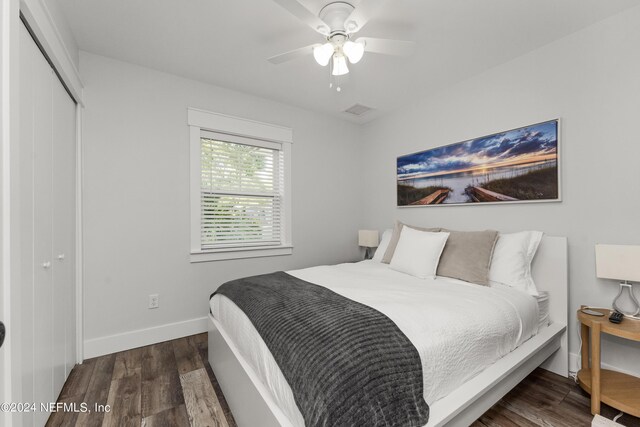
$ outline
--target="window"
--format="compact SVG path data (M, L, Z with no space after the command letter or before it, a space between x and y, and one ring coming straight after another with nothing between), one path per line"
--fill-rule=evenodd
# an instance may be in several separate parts
M239 142L231 142L231 137L203 131L200 138L201 154L201 249L208 249L241 247L263 245L281 245L281 220L282 159L280 146L251 140Z
M191 258L193 262L264 256L288 255L292 253L290 230L289 166L290 162L291 130L272 125L189 109L189 124L191 128L191 197L192 241Z

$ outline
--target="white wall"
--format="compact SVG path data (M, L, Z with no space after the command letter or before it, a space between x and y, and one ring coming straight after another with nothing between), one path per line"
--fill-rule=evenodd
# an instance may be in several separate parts
M208 313L208 296L223 282L244 276L357 259L360 255L356 236L360 223L361 202L357 188L360 174L358 136L359 129L356 125L241 93L188 80L156 71L81 52L80 61L86 107L83 122L84 168L84 298L86 357L113 350L117 345L140 346L144 339L172 338L165 333L187 334L204 323L197 321L165 329L102 339L107 336L194 319L200 319ZM293 232L294 254L287 256L190 264L189 259L189 129L187 125L187 107L194 107L294 128L293 159ZM160 293L160 309L147 310L148 294Z
M504 231L539 229L551 235L567 236L569 243L570 275L570 352L580 353L574 310L581 304L609 306L617 291L617 283L595 279L594 243L640 244L640 140L638 134L640 119L640 6L602 22L429 97L364 127L361 136L363 148L363 226L380 228L389 228L396 218L411 223L460 229L496 229ZM561 150L562 154L563 201L559 203L409 208L395 208L395 162L397 156L555 118L562 118ZM603 361L629 371L639 372L640 344L608 339L604 344ZM640 286L636 286L636 295L640 295Z

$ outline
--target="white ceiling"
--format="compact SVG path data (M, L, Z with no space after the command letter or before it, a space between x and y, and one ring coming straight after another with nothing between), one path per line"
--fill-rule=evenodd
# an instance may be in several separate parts
M341 94L329 89L329 70L316 64L312 56L274 66L265 59L276 54L321 41L320 36L270 0L59 0L80 49L201 81L257 95L348 119L342 111L357 102L377 109L354 121L363 122L395 109L445 85L451 85L638 4L640 0L390 0L358 35L417 41L417 52L410 58L399 58L367 53L361 62L353 66ZM316 12L330 0L302 0L310 10Z

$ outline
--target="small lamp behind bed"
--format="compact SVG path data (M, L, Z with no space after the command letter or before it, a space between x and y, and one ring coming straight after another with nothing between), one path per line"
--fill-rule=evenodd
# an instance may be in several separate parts
M613 308L620 313L631 316L637 316L640 312L640 305L634 295L632 285L626 281L640 281L640 246L628 245L606 245L598 244L595 246L596 254L596 273L598 278L623 280L620 284L620 290L613 302ZM629 301L628 305L632 309L629 311L620 309L619 305L619 301L625 290L629 292Z
M365 259L371 259L373 256L371 249L378 247L379 241L379 232L376 230L359 230L358 234L359 238L359 246L366 248Z

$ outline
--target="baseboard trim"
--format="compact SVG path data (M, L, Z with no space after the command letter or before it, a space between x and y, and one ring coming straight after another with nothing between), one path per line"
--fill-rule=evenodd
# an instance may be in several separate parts
M199 333L206 332L208 328L207 316L184 321L172 323L154 327L130 331L122 333L92 339L84 341L84 355L85 359L96 357L117 352L153 344Z
M577 372L580 367L580 356L575 353L569 353L569 368L570 372ZM640 372L635 372L627 370L629 369L624 369L601 361L601 368L616 371L635 376L639 376Z

